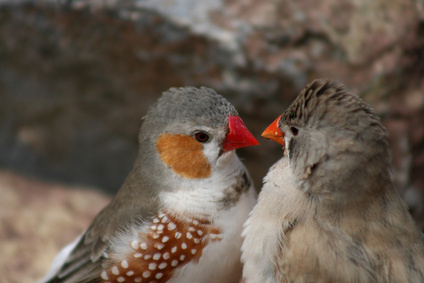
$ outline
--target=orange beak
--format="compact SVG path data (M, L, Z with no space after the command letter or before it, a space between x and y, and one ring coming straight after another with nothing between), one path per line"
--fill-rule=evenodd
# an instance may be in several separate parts
M274 141L284 146L285 146L284 134L280 129L278 126L278 123L281 118L281 114L275 121L268 126L262 134L261 136Z
M229 132L225 139L223 147L223 152L225 152L239 148L256 145L260 144L259 143L250 132L245 125L240 117L236 116L229 116L228 118L229 126L228 124Z

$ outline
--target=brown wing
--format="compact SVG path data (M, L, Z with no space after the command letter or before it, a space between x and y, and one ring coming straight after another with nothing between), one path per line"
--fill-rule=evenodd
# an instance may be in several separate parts
M81 238L69 255L64 263L55 276L46 282L47 283L62 282L60 283L93 282L100 282L99 275L101 271L101 265L105 258L105 254L107 254L107 248L109 243L108 239L104 239L100 234L101 229L98 228L103 226L102 221L103 216L108 208L107 206L96 218L86 232Z
M116 238L119 233L126 230L131 225L135 223L140 226L145 222L149 223L158 210L157 201L151 197L133 197L125 200L125 205L122 204L122 195L127 193L121 189L112 202L99 213L85 233L81 238L64 263L57 273L50 279L46 283L60 282L65 283L83 283L100 282L100 275L103 269L103 265L106 263L109 252L111 241Z

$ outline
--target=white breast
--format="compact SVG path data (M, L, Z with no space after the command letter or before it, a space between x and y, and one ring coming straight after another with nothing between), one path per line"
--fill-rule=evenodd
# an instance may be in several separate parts
M258 203L253 209L243 232L244 242L242 248L242 259L244 263L243 277L246 279L246 283L254 283L258 282L267 283L273 283L277 281L274 275L274 264L278 253L283 234L283 228L284 224L290 221L291 215L290 210L294 207L298 207L297 203L304 198L296 187L296 182L289 167L287 158L281 158L270 170L264 180L265 182L258 199Z
M207 245L203 251L203 254L198 263L192 262L175 271L173 278L169 282L173 283L188 282L216 283L217 282L227 283L239 282L242 270L242 265L240 260L242 239L241 234L242 230L242 226L255 203L256 199L256 194L252 186L247 193L243 195L237 205L230 209L219 212L214 221L215 225L221 228L224 233L222 240L213 242Z

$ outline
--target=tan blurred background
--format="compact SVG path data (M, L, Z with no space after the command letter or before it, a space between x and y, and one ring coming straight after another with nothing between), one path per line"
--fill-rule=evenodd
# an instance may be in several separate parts
M247 126L262 144L258 147L251 147L239 152L255 180L256 187L260 190L262 177L282 153L278 145L260 138L261 131L283 111L307 82L319 77L331 78L342 82L353 92L361 96L376 109L389 131L393 154L394 176L399 191L406 200L417 223L424 229L424 3L419 0L300 0L296 1L212 0L111 0L71 1L48 0L34 1L0 0L0 252L0 282L33 282L44 274L58 249L81 232L120 186L130 169L136 154L138 129L148 107L169 87L191 85L212 87L235 105Z

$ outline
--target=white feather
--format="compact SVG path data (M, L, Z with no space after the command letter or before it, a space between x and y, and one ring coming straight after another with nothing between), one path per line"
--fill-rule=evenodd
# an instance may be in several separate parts
M72 242L63 248L54 259L51 265L49 270L43 279L38 282L40 283L45 282L49 280L56 275L59 270L65 262L67 258L71 252L75 247L79 241L82 235L80 235Z
M304 198L300 190L297 189L297 181L293 175L288 163L288 158L284 157L274 165L270 169L267 175L264 179L264 186L259 196L257 205L254 208L244 226L245 226L243 233L244 240L242 248L242 260L244 264L243 276L246 280L246 283L277 283L274 273L275 260L278 254L283 231L284 223L290 220L290 215L287 214L287 207L293 207L293 204L303 200ZM294 213L303 213L299 211ZM277 185L281 183L281 187ZM303 207L297 205L295 207Z
M242 269L242 265L240 261L241 253L240 247L242 242L241 234L242 230L242 225L247 218L249 213L254 205L256 200L256 194L252 186L247 194L244 194L240 199L237 205L227 210L222 210L215 219L214 224L219 227L225 232L222 240L208 244L203 251L203 255L197 263L193 262L189 263L181 268L176 270L172 279L167 283L194 282L212 283L219 282L238 282Z

